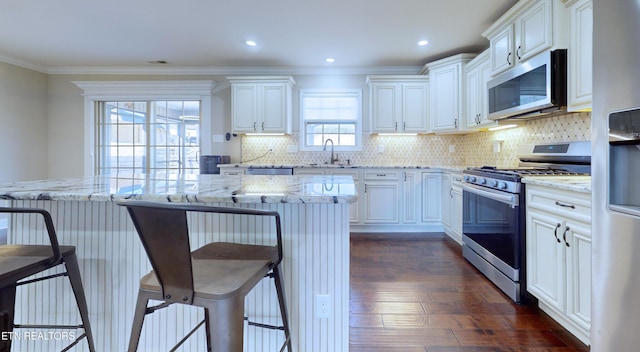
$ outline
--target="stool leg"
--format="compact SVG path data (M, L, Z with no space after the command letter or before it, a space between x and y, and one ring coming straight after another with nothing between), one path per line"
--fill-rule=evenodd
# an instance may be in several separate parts
M213 352L243 352L244 324L244 297L235 296L225 300L203 300L202 303L196 304L204 307L207 313L205 313L209 320L207 323L208 328L207 335L207 341L211 342L209 349Z
M144 291L140 289L138 295L135 310L134 318L132 326L130 339L129 343L128 352L134 352L137 350L145 316L149 297Z
M85 295L83 287L79 267L75 253L71 255L65 256L64 260L69 279L73 290L81 318L90 352L95 352L95 347L89 318L89 314Z
M280 265L278 265L273 269L274 283L275 285L279 303L281 315L281 318L283 323L285 338L288 352L292 352L289 323L288 318L288 314L285 295L284 286L282 280L282 275Z
M15 302L16 286L12 285L0 288L0 333L3 333L0 337L0 352L9 352L11 349L11 344L10 333L13 332L15 308Z

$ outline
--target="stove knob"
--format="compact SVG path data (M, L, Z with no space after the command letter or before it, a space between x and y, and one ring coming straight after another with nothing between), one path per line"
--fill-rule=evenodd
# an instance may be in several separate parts
M474 176L469 176L469 177L468 181L470 182L474 182L476 181L476 177Z
M485 185L487 183L486 179L482 178L480 178L479 181L480 184Z
M507 189L507 185L506 182L499 182L499 188L505 190L503 189Z
M467 182L470 180L470 177L467 175L464 176L464 181Z
M491 183L491 187L497 187L498 183L498 181L496 180L492 180Z

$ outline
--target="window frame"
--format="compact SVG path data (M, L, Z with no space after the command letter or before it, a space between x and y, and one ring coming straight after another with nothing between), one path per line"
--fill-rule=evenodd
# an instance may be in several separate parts
M303 113L304 109L304 98L309 95L316 94L328 94L332 93L337 95L346 94L355 95L358 101L357 106L358 110L356 114L355 125L355 146L344 146L334 145L334 151L362 151L362 116L363 112L362 89L337 88L335 89L299 89L299 122L300 126L299 131L300 135L299 142L299 150L304 151L323 151L323 146L310 146L306 145L306 139L307 135L306 130L306 121ZM327 120L327 123L334 123L347 122L351 120Z
M83 168L85 176L95 176L97 169L96 144L96 119L99 113L99 106L96 102L104 101L167 100L199 100L201 105L200 137L200 152L211 149L211 139L207 131L211 131L212 125L211 117L212 111L212 91L215 86L215 82L211 80L191 80L187 81L71 81L83 91L84 103L84 146Z

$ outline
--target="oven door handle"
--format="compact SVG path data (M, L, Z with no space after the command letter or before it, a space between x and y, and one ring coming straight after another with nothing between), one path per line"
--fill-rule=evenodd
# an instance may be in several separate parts
M514 208L519 205L519 199L517 194L514 194L498 191L489 190L482 187L470 184L464 183L462 186L463 190L471 193L497 201L503 203L507 204Z

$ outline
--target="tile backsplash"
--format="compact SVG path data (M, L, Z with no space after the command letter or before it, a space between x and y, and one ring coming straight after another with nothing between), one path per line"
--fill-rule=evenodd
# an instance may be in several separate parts
M591 139L590 122L591 113L586 113L575 113L527 121L521 127L498 131L486 131L461 135L384 136L364 134L362 150L357 152L339 152L338 156L341 163L348 161L356 165L438 166L489 165L500 167L517 167L517 148L518 144L536 144L575 141L587 141ZM330 159L329 152L287 152L289 146L299 146L299 135L295 133L287 136L242 136L242 152L243 162L250 162L262 164L296 164L323 163ZM500 152L494 152L494 144L500 145ZM269 148L273 148L273 152L268 153Z

